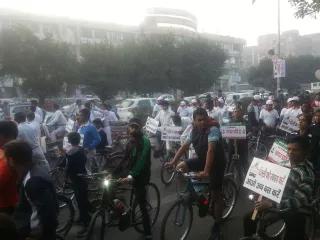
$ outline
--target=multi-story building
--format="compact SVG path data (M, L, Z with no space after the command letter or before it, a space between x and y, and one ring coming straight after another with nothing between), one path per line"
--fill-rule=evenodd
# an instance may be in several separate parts
M299 30L291 30L282 33L280 39L280 55L283 57L295 56L308 55L320 56L320 33L304 35L300 35ZM273 49L277 54L278 44L278 38L277 34L269 34L258 37L258 46L248 47L244 50L244 58L245 66L250 66L258 64L261 59L268 57L269 50Z
M2 29L16 25L21 25L30 29L37 36L41 39L49 36L58 41L66 42L74 46L80 60L81 55L79 45L86 43L99 43L103 42L110 43L115 45L120 44L127 39L137 39L150 35L171 33L178 39L183 39L195 37L200 37L216 43L222 47L226 52L229 58L226 62L225 69L225 73L221 78L221 88L227 89L240 81L240 69L242 61L242 52L245 45L246 44L244 40L226 36L198 32L197 18L189 12L175 9L157 8L148 9L144 20L140 26L127 26L116 24L96 22L81 21L58 17L46 17L5 10L0 10L0 35Z

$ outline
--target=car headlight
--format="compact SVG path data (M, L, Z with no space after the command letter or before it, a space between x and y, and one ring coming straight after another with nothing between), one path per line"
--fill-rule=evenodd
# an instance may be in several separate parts
M103 186L107 188L110 186L110 180L109 179L105 179L103 182Z

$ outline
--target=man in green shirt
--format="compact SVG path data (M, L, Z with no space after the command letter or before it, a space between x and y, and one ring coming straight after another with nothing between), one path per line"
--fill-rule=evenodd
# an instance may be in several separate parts
M132 182L135 192L136 200L138 201L142 214L144 231L146 240L152 240L151 230L150 217L147 210L146 189L146 185L149 183L151 174L151 145L149 140L143 133L141 129L142 125L139 119L134 119L129 120L128 132L130 139L127 146L126 151L126 158L128 158L129 174L127 177L121 179L120 181L124 183Z

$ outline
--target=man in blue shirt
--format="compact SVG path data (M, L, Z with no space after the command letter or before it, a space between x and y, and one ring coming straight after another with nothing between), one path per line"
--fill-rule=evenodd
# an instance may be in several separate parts
M90 114L90 110L89 110L85 108L85 109L80 110L79 115L77 120L80 127L79 126L78 133L82 136L83 142L83 147L85 150L87 154L87 170L92 173L93 168L96 164L95 163L95 158L96 148L99 144L101 140L98 132L96 128L90 123L89 122Z

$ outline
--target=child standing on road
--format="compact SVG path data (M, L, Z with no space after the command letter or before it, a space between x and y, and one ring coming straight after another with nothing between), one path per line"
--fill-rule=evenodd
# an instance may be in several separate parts
M72 145L71 149L67 152L66 157L66 175L70 178L75 195L79 212L79 220L76 222L82 225L82 227L78 233L78 235L82 235L86 233L89 222L90 221L89 210L88 194L87 189L88 187L86 181L82 178L77 175L80 174L87 174L85 166L87 159L83 148L79 146L81 137L79 133L75 132L71 132L68 136L68 142Z

